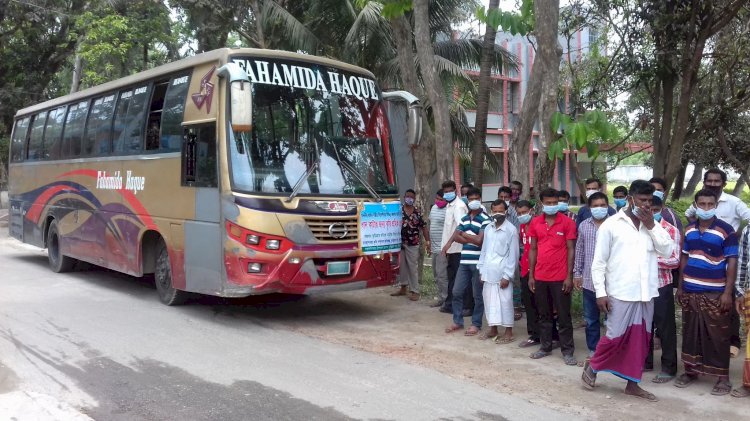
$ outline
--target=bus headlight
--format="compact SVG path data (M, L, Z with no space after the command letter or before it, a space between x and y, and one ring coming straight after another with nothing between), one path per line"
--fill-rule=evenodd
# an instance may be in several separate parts
M273 239L270 239L266 240L266 249L271 250L279 250L280 248L280 240Z

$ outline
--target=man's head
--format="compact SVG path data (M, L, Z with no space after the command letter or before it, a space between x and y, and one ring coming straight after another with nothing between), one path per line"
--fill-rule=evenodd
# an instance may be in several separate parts
M600 220L605 219L608 215L609 207L608 198L604 193L600 192L596 192L587 198L587 204L591 211L592 215L596 220Z
M601 181L597 178L589 178L585 180L586 197L588 198L591 194L592 194L596 192L601 191L602 185Z
M469 210L472 212L477 212L481 211L481 192L478 188L470 187L467 191L466 196L468 203Z
M441 187L444 194L444 199L448 202L452 202L456 197L456 183L451 180L447 180L442 183Z
M613 191L614 200L615 206L619 209L625 206L627 203L628 189L624 186L617 186Z
M518 201L522 193L523 187L522 183L518 181L515 180L510 182L510 188L512 192L512 197L511 201L514 202Z
M629 192L629 202L631 209L642 208L644 211L651 212L651 204L652 206L654 187L650 183L644 180L636 180L630 185Z
M725 172L717 168L711 168L704 173L703 183L705 189L713 190L717 197L720 197L723 190L726 185L727 181L727 176Z
M652 200L651 210L655 220L657 221L661 221L662 217L661 216L661 212L663 208L663 203L662 199L661 199L655 195L654 196Z
M439 208L443 208L447 205L447 201L444 198L444 192L442 188L438 189L435 195L434 201L436 206Z
M498 226L504 223L507 214L508 206L505 200L497 199L493 201L490 208L491 212L490 214L495 222Z
M416 197L416 193L413 189L409 189L405 191L404 196L404 203L408 206L413 206L415 202Z
M553 215L557 213L559 209L558 202L558 195L557 191L551 188L546 188L540 192L539 197L541 202L543 206L544 213L548 215Z
M652 177L649 181L653 186L655 190L654 192L654 196L659 198L663 200L666 190L667 183L663 178L659 177Z
M696 193L694 199L695 200L694 205L696 209L696 216L701 220L711 220L715 215L716 208L718 203L718 195L711 189L704 188Z
M503 186L498 189L498 199L510 202L512 197L512 191L510 187L506 186Z
M470 183L466 183L461 186L461 193L462 197L466 197L468 194L469 189L473 188L474 186Z
M533 210L532 205L529 201L525 200L519 200L516 204L516 211L518 215L518 219L521 224L525 224L529 222L533 216Z
M557 192L558 198L558 202L559 210L563 212L567 212L569 210L569 206L570 196L569 192L564 190L561 190Z

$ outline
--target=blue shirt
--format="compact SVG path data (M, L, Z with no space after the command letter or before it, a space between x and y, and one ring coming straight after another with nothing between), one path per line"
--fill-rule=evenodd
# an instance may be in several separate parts
M683 291L688 292L698 293L705 292L723 292L726 285L726 259L738 256L738 242L733 226L715 217L710 226L701 234L699 227L699 220L687 225L682 253L688 255L688 259L683 276Z
M489 216L482 212L481 212L472 218L470 213L466 215L462 218L457 230L461 231L470 235L478 235L491 222ZM462 248L460 263L476 265L479 260L481 252L481 247L471 243L465 243Z

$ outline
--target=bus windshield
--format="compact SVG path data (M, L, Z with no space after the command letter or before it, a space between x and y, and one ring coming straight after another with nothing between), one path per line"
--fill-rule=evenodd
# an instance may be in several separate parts
M231 173L234 188L241 191L258 193L342 195L397 194L397 189L390 144L389 128L382 101L363 96L346 95L328 91L255 83L253 87L253 130L249 133L237 133L229 130Z

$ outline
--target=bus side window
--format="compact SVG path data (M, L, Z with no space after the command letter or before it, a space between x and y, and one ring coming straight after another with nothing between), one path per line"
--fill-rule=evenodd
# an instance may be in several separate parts
M30 121L30 117L26 117L16 122L15 129L13 130L11 148L11 162L19 162L24 160L24 148Z
M65 122L66 110L66 105L50 112L44 136L44 146L46 153L46 159L52 159L50 160L60 159L61 155L61 142L64 120Z
M184 131L182 149L182 186L207 187L218 187L217 164L216 126L214 122L186 127L185 126Z
M159 140L162 115L165 97L168 85L168 82L158 82L154 84L149 111L146 129L146 150L159 150Z
M27 158L29 160L39 160L43 159L44 153L43 146L43 135L47 117L47 110L34 116L32 123L28 141Z
M81 155L81 147L88 108L88 101L82 101L78 103L71 105L69 109L64 127L61 154L62 158L77 157Z
M83 143L82 152L83 156L99 155L99 156L108 154L110 149L110 144L112 124L112 117L115 101L115 94L111 94L106 96L95 99L88 116L85 135Z
M189 76L176 76L171 80L165 97L163 110L161 120L161 135L159 140L152 143L153 146L163 151L175 151L180 150L183 134L182 123L185 104L189 87Z

